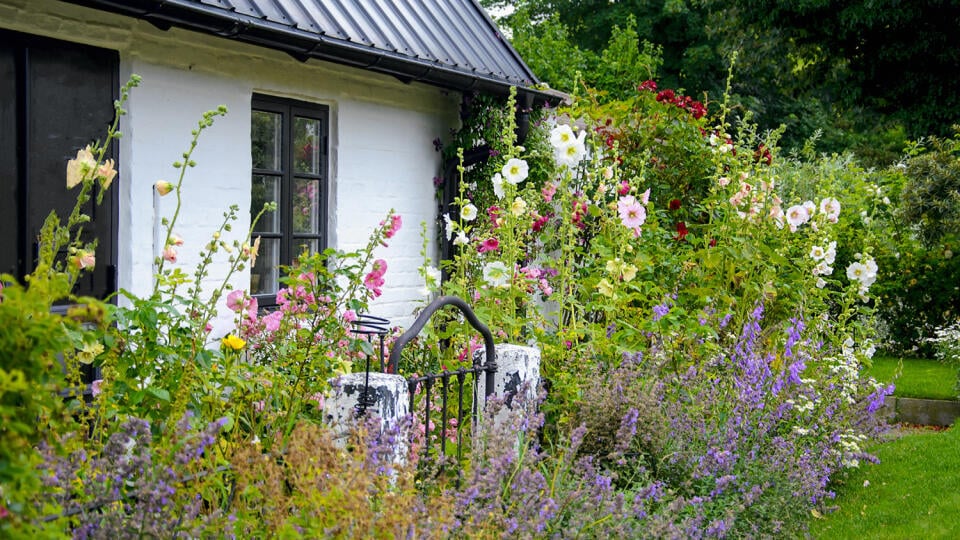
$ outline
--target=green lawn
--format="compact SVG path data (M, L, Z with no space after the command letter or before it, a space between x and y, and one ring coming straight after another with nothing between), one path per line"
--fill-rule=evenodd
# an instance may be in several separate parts
M833 539L931 539L960 537L960 428L942 432L926 431L913 431L895 440L880 444L874 451L881 460L880 465L864 464L838 481L836 505L840 508L820 519L811 519L811 534L814 538Z
M874 357L872 366L865 370L865 374L870 375L882 382L894 382L896 386L895 395L901 397L943 399L957 399L957 392L955 388L957 377L957 372L955 368L935 360L919 359L902 359L890 357ZM900 373L899 377L895 379L896 373Z

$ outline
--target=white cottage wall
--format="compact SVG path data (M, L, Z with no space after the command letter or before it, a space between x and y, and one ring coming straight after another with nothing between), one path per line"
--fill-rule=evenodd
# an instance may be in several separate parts
M230 113L203 134L194 158L198 165L188 171L177 232L186 240L176 264L192 274L199 252L231 203L242 208L231 239L249 226L250 182L250 101L255 92L328 105L330 109L330 150L329 245L348 250L364 246L369 233L392 207L403 217L404 227L387 248L378 248L377 255L388 262L384 295L373 303L372 312L404 327L412 321L412 310L424 300L420 290L420 222L427 221L429 238L434 238L435 199L432 178L439 173L441 156L430 141L447 135L456 124L459 95L418 83L406 84L387 76L314 60L304 63L276 51L177 29L162 31L145 22L50 0L0 0L0 27L120 51L122 82L135 72L143 77L143 85L134 91L121 127L119 194L119 286L141 295L151 289L154 257L158 254L153 183L159 179L175 182L177 172L171 165L189 145L190 134L202 112L224 104ZM210 270L208 289L226 275L228 267L222 253ZM230 329L231 314L222 308L214 332L221 335ZM159 210L169 216L175 204L171 196L159 199ZM246 287L250 275L245 271L231 277L235 287Z

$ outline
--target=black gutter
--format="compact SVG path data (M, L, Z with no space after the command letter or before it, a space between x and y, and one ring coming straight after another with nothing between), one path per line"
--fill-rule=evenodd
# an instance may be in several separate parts
M277 23L203 4L178 0L62 0L71 3L144 20L164 30L174 26L282 51L301 61L312 58L390 75L406 82L416 81L457 91L476 91L502 96L507 94L511 86L517 86L519 95L530 95L539 103L557 104L561 99L556 93L535 88L536 81L501 79L495 76L457 69L434 62L412 58L312 32L303 31ZM517 53L511 48L512 55Z

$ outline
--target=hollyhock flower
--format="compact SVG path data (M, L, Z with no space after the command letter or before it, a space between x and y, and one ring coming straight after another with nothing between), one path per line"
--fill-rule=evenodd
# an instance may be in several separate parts
M614 293L614 289L611 282L603 277L597 285L598 292L603 295L609 297L613 297Z
M618 190L618 195L623 196L627 195L630 191L630 186L628 181L624 180L620 183Z
M254 241L253 245L251 246L244 244L242 251L243 255L248 259L251 267L256 265L256 260L258 255L261 239L262 238L258 236Z
M226 301L226 305L228 309L235 312L239 312L245 307L246 292L240 289L236 289L227 294Z
M479 253L484 253L499 250L499 242L497 238L492 237L485 240L479 245L477 249Z
M103 379L96 379L91 384L91 392L93 397L97 397L102 391L102 387Z
M815 245L811 247L809 256L816 261L822 260L826 255L825 250L820 246Z
M280 327L283 315L283 312L279 311L274 311L261 319L264 325L265 331L272 333L278 331Z
M484 281L492 287L509 288L510 284L511 276L505 264L500 261L493 261L485 265L482 272Z
M525 213L527 208L527 203L520 197L516 197L511 206L511 213L515 216L519 217Z
M553 182L548 182L541 188L541 193L546 203L547 202L551 202L555 194L557 189L557 185Z
M391 215L390 220L389 226L384 232L384 236L387 238L392 238L401 227L402 225L402 217L399 215ZM385 225L386 221L381 222L381 226Z
M673 211L678 210L681 208L681 201L678 199L671 199L669 202L668 206L669 210Z
M544 216L537 216L531 226L532 232L540 232L545 226L549 221L553 214L548 214Z
M427 266L425 269L425 283L428 291L434 291L439 290L442 279L442 274L441 270L433 266Z
M818 278L816 282L816 287L819 288L823 289L826 285L826 281L822 278Z
M641 204L646 205L649 203L649 199L651 191L651 189L649 188L643 192L640 196L640 200L639 198Z
M788 208L786 212L786 219L791 231L796 231L798 227L809 221L810 215L805 207L801 205L795 205Z
M163 251L162 258L168 262L173 263L177 262L177 253L176 249L172 246L167 246Z
M96 263L95 253L87 250L82 250L73 258L74 265L81 270L94 267Z
M459 231L453 241L453 245L462 246L467 245L471 242L464 231Z
M454 224L449 215L445 213L443 217L445 228L445 233L447 241L451 241L454 230Z
M174 233L170 235L169 244L169 245L178 246L182 246L184 242L183 238L178 235Z
M548 296L552 295L553 291L552 287L549 284L548 280L542 277L539 281L539 287L544 296Z
M825 256L824 261L828 264L832 264L835 262L836 252L836 248L837 244L836 241L831 241L828 245L825 252Z
M343 321L348 324L352 323L358 319L356 311L351 309L347 309L349 310L345 310L342 316Z
M97 169L96 174L97 178L100 180L102 189L108 189L116 175L118 173L114 168L114 159L108 159Z
M96 161L92 155L91 146L87 145L84 149L78 150L76 158L68 161L66 168L66 178L67 188L71 189L82 182L87 176L96 166Z
M170 182L163 180L158 180L155 184L155 188L158 194L164 196L168 194L173 191L174 187Z
M819 209L827 218L832 223L837 223L841 208L840 202L834 198L824 198L820 203Z
M688 233L688 229L683 221L679 221L677 224L677 234L674 238L679 241L684 241Z
M529 169L526 161L516 158L510 158L504 166L501 172L505 181L513 185L516 185L526 179Z
M586 131L581 131L578 137L570 144L564 147L555 149L555 159L558 165L569 167L576 167L586 155L585 139Z
M808 214L808 219L813 217L816 211L816 205L812 201L808 200L809 201L804 201L802 205Z
M466 221L473 221L477 217L478 211L476 207L472 204L468 203L461 208L461 218Z
M604 179L609 180L613 179L614 173L613 168L609 166L603 168L602 173Z
M571 127L566 124L558 125L551 130L550 137L551 145L556 149L561 149L573 144L576 138Z
M504 181L503 177L501 173L497 173L493 176L492 181L494 192L497 198L501 199L505 196L504 185Z
M632 229L638 228L644 224L646 217L646 209L632 196L626 196L620 198L618 202L618 212L622 222L625 227Z

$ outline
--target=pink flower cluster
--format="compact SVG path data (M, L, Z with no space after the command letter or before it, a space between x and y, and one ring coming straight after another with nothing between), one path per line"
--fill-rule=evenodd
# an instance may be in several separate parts
M391 238L398 232L402 225L402 217L399 215L391 215L389 219L389 225L386 219L379 224L382 226L388 226L388 228L384 231L384 235L387 239Z
M528 288L528 292L533 292L533 284L537 287L544 296L548 296L552 295L553 291L552 287L549 283L548 278L557 275L557 270L550 268L521 267L520 272L527 281L532 284Z
M377 259L373 264L371 271L364 277L364 285L370 292L371 298L377 298L383 293L381 288L385 283L383 276L387 269L387 263L382 259Z

